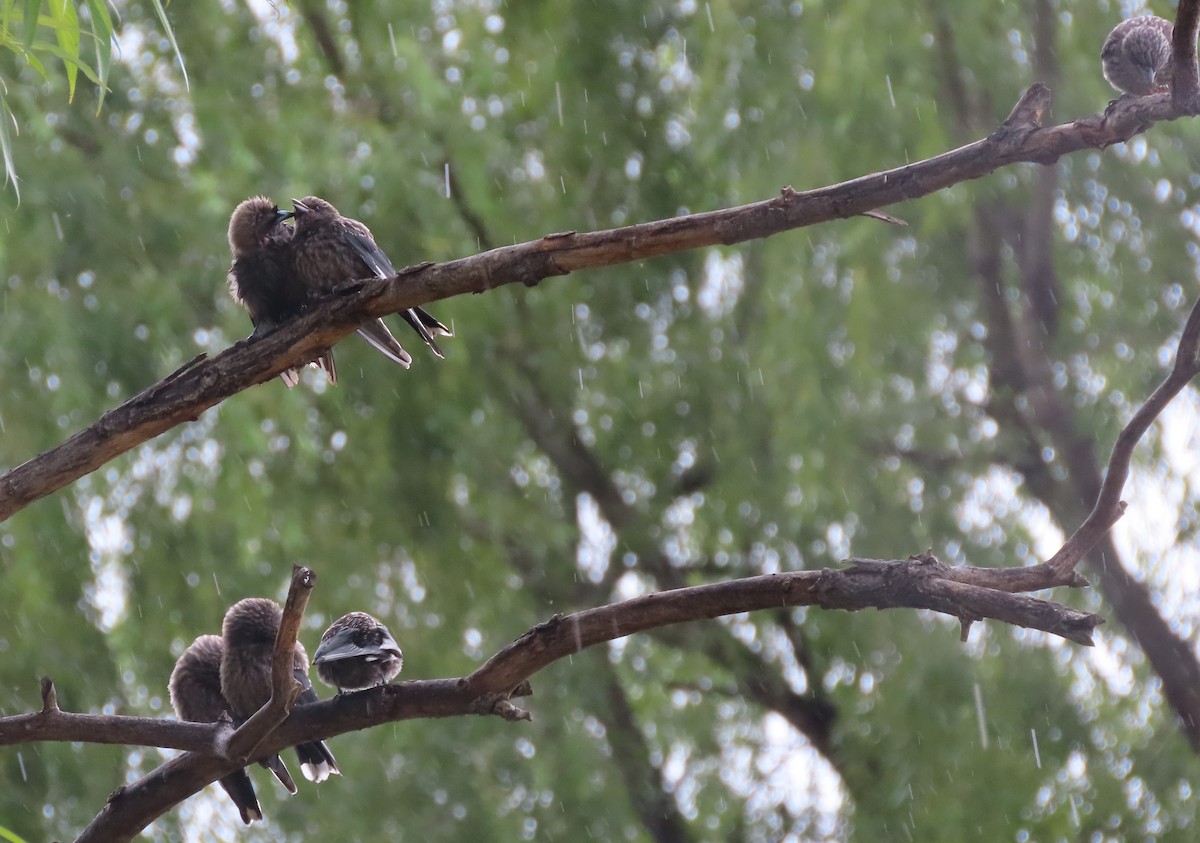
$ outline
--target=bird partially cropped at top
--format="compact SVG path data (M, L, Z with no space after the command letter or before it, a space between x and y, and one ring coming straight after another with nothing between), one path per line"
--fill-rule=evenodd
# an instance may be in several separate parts
M394 267L375 241L368 227L359 221L342 216L332 204L316 195L293 201L295 232L293 244L294 267L298 276L310 290L328 291L345 282L372 277L387 278L396 275ZM422 308L415 307L403 311L402 316L437 357L445 357L435 340L433 335L452 336L452 331ZM407 368L411 362L411 356L400 346L382 321L377 319L358 329L360 333L379 350L399 364Z
M279 210L275 203L265 196L257 196L241 201L231 216L227 236L234 260L228 274L229 289L233 298L248 311L256 333L275 326L302 313L309 299L307 290L294 275L291 243L294 231L284 222L293 216L292 212ZM332 350L326 350L316 361L327 373L331 383L338 383ZM299 383L299 370L291 368L280 374L289 389Z
M223 650L222 638L215 635L200 635L181 654L170 676L168 687L171 704L178 718L183 721L210 723L231 717L229 705L222 695L220 684L220 669ZM254 787L247 770L243 768L220 779L219 783L239 810L243 822L248 825L263 818Z
M269 701L271 694L271 678L274 644L282 618L282 608L271 599L251 597L237 602L226 613L222 627L224 651L220 669L221 690L231 709L235 722L244 722ZM340 771L332 754L322 740L297 744L295 748L304 775L309 781L320 782ZM317 702L318 698L308 677L308 658L302 644L297 641L293 653L293 675L303 688L295 700L298 705ZM269 759L267 764L289 791L297 791L281 759L276 755Z
M1135 96L1143 96L1154 92L1167 90L1171 82L1171 61L1173 24L1169 21L1153 15L1143 15L1122 21L1110 33L1102 46L1101 58L1104 77L1118 91Z
M339 693L385 685L399 673L403 666L403 653L385 625L369 614L362 612L351 612L334 621L323 634L319 645L313 655L313 663L319 676L326 684L336 688Z

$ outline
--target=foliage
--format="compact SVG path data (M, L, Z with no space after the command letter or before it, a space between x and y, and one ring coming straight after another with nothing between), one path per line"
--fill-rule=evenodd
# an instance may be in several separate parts
M971 260L971 211L988 203L1022 210L1034 192L1035 169L1019 168L894 209L906 229L858 218L742 246L674 256L430 307L458 332L438 362L403 335L417 362L401 372L355 339L338 347L340 386L256 387L0 525L0 568L8 597L0 617L0 711L35 709L38 675L54 677L63 708L163 714L173 659L242 595L280 596L293 561L320 573L302 637L311 649L328 621L355 608L383 617L406 650L405 678L459 675L545 616L672 584L934 549L946 559L1009 566L1039 558L1074 521L1048 509L1026 482L1022 432L993 414L989 325ZM5 104L27 121L3 146L24 173L21 195L0 197L1 462L11 466L52 445L203 350L216 351L249 332L249 321L225 293L225 222L242 197L322 195L369 225L396 265L446 259L556 231L607 227L767 198L785 185L811 188L934 154L989 132L1032 80L1029 4L817 2L535 2L193 3L119 3L106 31L101 11L51 2L31 31L24 4L3 5ZM153 839L368 838L404 840L653 839L642 804L650 782L696 839L1190 839L1195 764L1134 643L1113 623L1095 654L992 624L959 645L956 625L914 613L796 613L738 618L592 650L535 678L534 723L414 722L334 740L345 776L287 800L261 771L252 771L270 826L245 829L215 787L157 822ZM1059 384L1099 454L1160 373L1195 275L1194 169L1183 125L1171 125L1116 149L1061 162L1053 218L1062 330L1045 341ZM25 839L70 838L120 783L160 762L158 750L42 745L3 751L0 823ZM1195 527L1194 494L1181 453L1165 435L1134 481L1155 507L1131 511L1119 531L1124 562L1153 588L1170 620L1194 639L1195 615L1177 549ZM1119 8L1059 2L1055 119L1100 111L1109 97L1096 53ZM620 491L626 509L609 513L533 436L532 414L588 449ZM788 716L822 704L838 715L820 752ZM72 97L79 71L104 91L102 113ZM957 113L949 79L990 123L973 124ZM190 59L186 81L167 23ZM680 493L694 470L709 482ZM1189 429L1192 396L1174 426Z
M0 0L0 50L8 50L45 81L50 81L50 76L43 59L57 59L62 63L67 81L67 99L73 101L80 72L98 88L97 112L103 107L114 41L114 22L106 0L85 0L77 5L67 0L24 0ZM8 105L4 76L0 75L0 135L0 155L3 159L6 185L11 182L15 195L19 198L18 178L12 153L12 138L8 126L19 127L19 121ZM161 0L151 0L152 6L162 26L163 32L179 60L185 86L187 81L182 58Z

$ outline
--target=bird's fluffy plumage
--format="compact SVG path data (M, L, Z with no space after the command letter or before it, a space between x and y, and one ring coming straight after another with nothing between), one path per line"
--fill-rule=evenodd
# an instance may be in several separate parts
M222 628L224 651L220 669L221 688L235 719L240 722L250 717L269 701L274 644L282 617L282 608L272 600L265 598L246 598L233 605L226 613ZM319 782L340 771L332 754L322 740L299 744L295 748L304 776L311 781ZM295 702L301 705L319 701L308 677L308 657L301 643L297 641L293 654L293 672L302 689ZM280 777L280 767L286 775L286 768L277 755L267 764L287 787L290 780ZM296 792L293 782L288 790Z
M295 278L291 243L294 230L284 223L293 213L279 210L275 203L265 196L257 196L241 201L231 216L227 236L234 260L228 274L229 293L249 314L256 333L275 326L300 314L308 304L308 290ZM316 361L328 374L330 381L337 384L336 370L332 350L326 350ZM289 369L280 375L289 388L300 382L297 369Z
M368 227L359 221L342 216L334 206L320 197L309 196L293 202L296 225L292 248L296 274L310 290L331 290L341 283L371 277L387 278L396 275L393 265L375 241ZM452 336L452 331L422 308L414 307L400 314L438 358L444 355L434 339L434 335ZM394 361L406 367L411 363L411 357L398 343L382 321L377 319L358 329L361 336Z
M361 612L352 612L336 620L325 632L313 657L313 662L321 680L341 692L368 688L386 684L400 672L403 666L403 654L387 627L369 614Z
M230 709L220 690L220 667L224 648L222 639L215 635L201 635L180 656L171 674L168 687L171 704L179 720L194 722L216 722L231 715ZM243 822L248 824L264 819L253 785L246 770L242 769L221 778L219 783L239 810Z
M1168 88L1171 81L1171 46L1173 26L1170 21L1150 14L1124 20L1112 30L1106 39L1101 54L1103 75L1115 89L1130 95L1141 96Z

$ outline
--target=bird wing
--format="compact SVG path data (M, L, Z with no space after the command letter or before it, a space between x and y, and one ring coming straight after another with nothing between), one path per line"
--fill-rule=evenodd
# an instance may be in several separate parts
M345 242L349 244L378 278L389 278L396 274L394 267L365 226L354 220L342 219ZM400 314L439 358L445 357L433 338L433 332L450 337L453 333L445 326L418 306ZM407 368L412 357L402 350L382 322L378 322L378 327L370 334L363 331L371 325L359 329L359 333L381 352ZM398 348L407 362L391 352ZM377 328L382 328L381 334Z
M381 642L363 645L355 641L358 631L350 628L340 630L328 639L322 642L313 656L314 665L358 657L377 657L389 654L402 658L400 647L386 630L382 630L383 636Z
M393 265L375 241L367 227L356 221L343 219L344 239L363 260L375 275L382 278L392 277L396 274Z

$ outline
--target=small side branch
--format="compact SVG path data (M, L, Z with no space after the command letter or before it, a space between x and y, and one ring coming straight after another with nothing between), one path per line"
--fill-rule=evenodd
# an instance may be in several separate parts
M1175 397L1200 371L1200 300L1193 307L1179 340L1172 370L1123 428L1114 445L1100 493L1088 517L1058 552L1044 564L1053 572L1055 579L1065 580L1079 575L1073 572L1081 560L1124 514L1126 506L1120 495L1128 476L1134 450L1152 423Z

